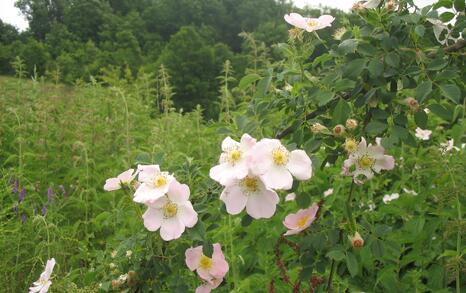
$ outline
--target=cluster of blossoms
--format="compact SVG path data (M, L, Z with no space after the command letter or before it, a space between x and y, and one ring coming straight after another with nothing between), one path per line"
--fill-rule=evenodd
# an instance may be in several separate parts
M117 177L108 179L105 184L104 189L108 191L112 191L122 188L129 188L133 180L137 178L137 182L132 185L136 187L133 199L134 202L145 204L148 208L143 215L144 225L149 231L156 231L160 229L160 235L163 240L168 241L179 238L185 230L185 227L192 227L198 222L198 216L189 200L190 190L186 184L182 184L177 181L174 176L166 172L160 171L159 165L139 165L137 171L130 169L124 172Z
M229 269L229 266L225 259L219 243L215 243L213 246L213 252L211 257L204 255L202 246L187 249L185 253L185 260L186 264L191 271L196 271L199 277L203 280L203 284L196 289L195 293L209 293L213 289L217 288L222 282Z
M393 157L384 154L384 148L378 143L375 145L367 144L365 139L362 138L358 145L356 141L346 141L345 148L349 154L349 158L344 161L342 174L348 176L352 176L355 183L362 184L373 177L374 173L379 173L383 170L390 170L394 168L395 162Z
M276 190L286 190L291 189L293 182L293 176L299 180L306 180L312 177L312 162L306 153L302 150L289 151L278 140L265 138L258 142L248 134L244 134L239 142L228 137L222 141L222 153L219 160L219 164L210 169L210 177L225 187L219 199L224 202L228 213L236 215L246 208L246 212L254 219L269 218L274 215L279 199Z

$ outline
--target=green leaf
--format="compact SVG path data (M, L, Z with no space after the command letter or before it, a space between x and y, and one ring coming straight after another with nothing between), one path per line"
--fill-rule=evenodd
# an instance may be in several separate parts
M354 88L356 84L356 82L352 80L348 79L341 79L336 82L335 81L334 90L337 92L343 91Z
M353 253L349 252L348 252L346 256L346 264L349 271L352 277L355 277L358 273L359 270L358 263L356 256Z
M257 90L255 94L255 98L260 98L266 95L270 86L272 79L272 74L269 74L260 80L257 85Z
M327 253L326 256L336 261L340 261L344 259L346 257L344 252L340 250L332 250Z
M372 135L376 135L381 133L385 130L387 129L387 124L376 120L374 120L367 124L366 129L367 132Z
M440 15L440 18L443 23L444 22L448 22L454 18L455 14L452 12L445 12Z
M400 58L399 55L394 52L389 52L385 57L385 63L390 66L396 68L398 67L400 62Z
M208 242L210 241L205 241L203 244L202 248L203 252L204 255L206 256L211 257L213 253L213 247L212 243Z
M260 75L255 73L252 73L245 76L241 79L239 83L238 88L243 91L252 84L260 79L261 79L261 77Z
M452 113L440 104L433 104L428 107L434 114L445 120L450 121L452 117Z
M344 75L350 77L358 77L364 69L366 64L366 59L361 58L359 59L355 59L349 62L344 68Z
M415 28L415 32L418 36L423 37L425 32L425 27L422 25L417 25Z
M252 84L261 78L262 77L257 74L253 73L245 76L240 80L238 87L241 91L243 91Z
M371 77L374 78L381 76L383 72L384 66L384 65L381 61L377 59L374 59L370 61L368 65L368 69Z
M319 90L316 94L316 99L318 103L319 106L321 106L325 105L333 99L335 95L335 93L326 91L323 91Z
M438 59L435 59L431 62L428 64L427 69L431 71L437 71L442 69L446 66L448 65L448 61L441 58L436 58Z
M448 98L452 101L457 104L460 102L461 94L459 87L454 84L443 84L439 86L442 95Z
M355 52L358 45L358 40L356 39L349 39L342 41L339 45L337 51L341 54L345 55L349 53L353 53Z
M414 118L417 126L418 126L423 129L426 129L427 127L427 123L428 117L424 110L420 110L416 112L415 111Z
M383 241L379 240L380 239L375 239L371 244L371 250L373 255L378 258L382 257L384 254L384 245Z
M420 84L416 89L415 96L416 94L416 98L420 104L421 104L432 91L432 82L429 80L427 80Z
M450 8L452 7L452 1L450 0L438 0L438 2L432 7L435 9L437 9L441 7Z
M465 8L465 3L466 1L464 0L455 0L454 2L454 6L457 11L463 11Z
M349 105L346 101L341 98L340 98L337 104L334 109L333 114L333 124L344 124L350 115L351 109Z

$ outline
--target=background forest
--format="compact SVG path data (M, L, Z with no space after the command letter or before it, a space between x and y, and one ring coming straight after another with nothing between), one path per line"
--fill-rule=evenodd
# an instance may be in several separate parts
M0 74L14 74L14 69L11 64L18 55L24 61L26 74L43 76L70 84L79 79L89 81L90 76L98 77L106 70L118 68L122 74L126 69L132 77L142 72L158 75L163 64L173 83L175 106L190 111L198 104L205 108L209 117L215 116L219 109L213 102L217 99L220 80L216 78L221 72L225 61L229 59L234 78L243 76L246 69L257 71L276 57L272 44L287 41L287 26L283 21L283 15L291 9L292 5L289 1L261 0L107 0L20 0L16 4L29 21L29 30L20 33L11 25L0 22ZM321 33L323 38L331 40L332 28ZM321 14L321 9L306 11L310 15L317 16ZM343 13L333 10L327 12L337 16Z

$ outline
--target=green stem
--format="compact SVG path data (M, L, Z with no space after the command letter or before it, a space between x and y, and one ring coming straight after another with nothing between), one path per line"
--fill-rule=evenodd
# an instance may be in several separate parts
M346 202L346 206L348 219L352 233L356 232L356 226L355 221L352 214L352 207L351 202L352 204L352 199L354 188L354 179L351 184L350 191Z
M356 225L353 218L351 208L351 203L353 195L354 187L354 180L352 180L351 184L350 189L346 203L346 207L348 220L353 234L356 230ZM331 263L331 268L329 277L327 285L327 293L333 292L332 291L332 284L333 276L335 272L336 261L333 259ZM342 231L340 231L340 242L342 238Z
M462 240L461 231L462 216L461 209L461 204L460 199L458 193L456 189L456 182L454 178L453 173L449 165L448 161L446 165L449 172L450 176L455 192L457 211L458 228L457 235L456 248L457 256L459 257L461 253L461 244ZM456 268L456 292L459 293L461 292L460 279L460 268Z
M232 269L233 275L233 291L236 289L238 280L238 273L236 265L236 255L233 242L233 236L234 230L231 221L231 215L229 215L228 218L229 234L230 254L230 260L231 264L230 265Z

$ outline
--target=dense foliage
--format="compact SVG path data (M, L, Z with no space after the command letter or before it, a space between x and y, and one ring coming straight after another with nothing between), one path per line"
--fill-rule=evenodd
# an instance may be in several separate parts
M17 78L1 78L0 109L5 109L0 118L0 218L2 291L23 292L39 277L47 259L56 259L50 292L193 292L201 282L185 259L197 249L211 258L219 243L230 269L215 292L463 292L465 279L464 210L466 203L465 100L464 38L466 21L464 1L441 0L435 5L419 9L410 1L370 1L356 4L351 16L334 15L337 19L329 23L335 31L332 41L328 35L330 28L317 28L320 20L286 16L293 25L286 41L272 46L258 39L272 37L271 30L279 30L285 22L264 25L263 32L241 33L242 43L232 33L221 42L212 41L223 27L189 22L177 27L167 19L158 24L160 40L170 40L157 52L156 76L146 68L136 69L149 55L133 54L121 47L132 38L120 34L121 42L85 43L89 51L80 52L82 59L93 60L106 44L111 56L135 57L133 64L110 63L94 64L99 76L76 82L73 87L62 85L57 73L47 82L34 70L31 81L28 63L17 57L12 64ZM238 142L247 133L262 143L264 138L278 138L283 145L273 156L281 165L288 164L288 154L300 152L303 165L308 154L312 161L312 177L297 174L291 188L279 184L283 177L265 181L281 197L272 216L248 208L237 214L221 192L232 186L212 170L223 150L221 163L236 162L241 154L220 146L228 135ZM125 170L155 163L190 188L190 200L197 215L197 222L171 241L147 223L144 204L154 209L153 202L140 201L132 195L142 185L124 184L121 190L104 192L104 182ZM31 8L36 1L19 1L40 24L31 29L34 37L25 39L33 53L51 54L45 40L53 25L38 20L44 11ZM110 1L115 18L127 18L129 6L149 11L143 1ZM53 5L45 10L66 26L67 1L43 1ZM83 24L70 34L80 38L93 38L96 32ZM207 4L198 10L208 14L229 1L199 1ZM219 112L216 119L205 119L199 101ZM311 213L294 227L291 218L300 208ZM4 25L2 41L23 38ZM244 23L257 20L261 12L247 8ZM188 83L188 73L198 78L195 87L180 88L176 83ZM96 17L87 19L90 28L107 25ZM165 205L166 219L172 216L173 206ZM84 0L78 13L98 13L98 9L86 12ZM210 76L218 76L216 87L206 81ZM238 73L235 60L242 60L244 69ZM199 89L215 98L197 97ZM169 1L156 7L169 11ZM250 169L264 161L260 155ZM178 10L176 20L188 17ZM187 8L199 2L186 0ZM195 108L190 113L178 107ZM160 15L172 18L172 11ZM139 175L138 184L147 184ZM206 268L212 264L207 256Z

